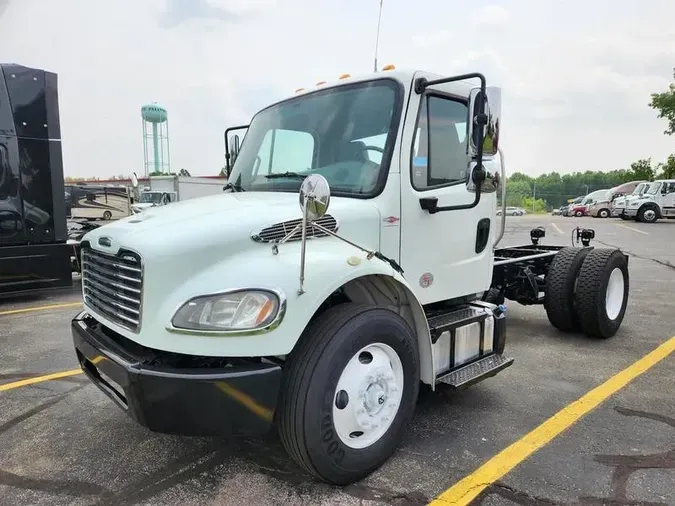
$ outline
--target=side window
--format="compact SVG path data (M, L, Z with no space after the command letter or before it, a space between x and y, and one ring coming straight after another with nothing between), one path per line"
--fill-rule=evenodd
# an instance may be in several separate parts
M671 182L666 185L665 183L664 185L664 189L666 194L669 194L675 192L675 182Z
M418 190L424 190L466 181L468 170L469 158L467 154L467 126L468 108L466 104L457 100L431 95L422 97L420 112L414 142L411 179L414 188Z
M277 129L268 131L260 147L258 154L259 163L256 172L260 175L285 172L303 172L312 168L314 153L314 137L308 132L292 130Z

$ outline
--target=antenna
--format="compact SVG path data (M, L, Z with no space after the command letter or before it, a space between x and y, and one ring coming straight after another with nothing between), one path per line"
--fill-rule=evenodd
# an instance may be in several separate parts
M377 31L376 34L375 53L374 58L374 72L377 72L377 66L378 52L379 40L381 20L383 1L384 0L380 0L378 19Z

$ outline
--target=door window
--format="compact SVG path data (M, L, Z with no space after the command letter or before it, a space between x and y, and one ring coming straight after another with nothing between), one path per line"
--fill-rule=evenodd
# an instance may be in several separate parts
M467 151L467 126L468 108L466 103L450 98L433 95L425 95L422 99L414 143L411 178L413 186L416 190L425 190L465 182L468 174L469 158Z

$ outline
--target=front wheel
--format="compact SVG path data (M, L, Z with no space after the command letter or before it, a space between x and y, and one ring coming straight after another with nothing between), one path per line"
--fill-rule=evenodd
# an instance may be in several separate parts
M598 216L601 218L608 218L610 215L610 211L606 209L603 209L599 211Z
M392 455L399 443L406 425L413 415L419 390L419 356L416 337L407 322L396 313L386 308L349 303L330 308L309 325L286 363L278 416L280 439L292 458L313 475L332 484L345 485L362 479L377 469Z
M583 216L583 212L579 211L577 211L574 213L576 217L579 217Z
M110 211L106 210L103 214L103 219L107 221L112 219L112 214Z

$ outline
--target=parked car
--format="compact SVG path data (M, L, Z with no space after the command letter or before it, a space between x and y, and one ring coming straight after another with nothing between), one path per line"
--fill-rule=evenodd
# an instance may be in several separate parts
M505 214L505 215L510 216L521 216L525 214L525 212L523 209L516 207L506 207ZM502 210L501 209L497 209L497 215L501 215Z

